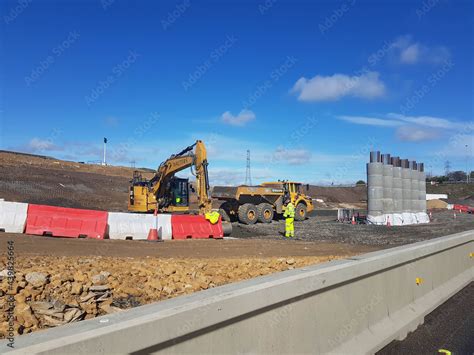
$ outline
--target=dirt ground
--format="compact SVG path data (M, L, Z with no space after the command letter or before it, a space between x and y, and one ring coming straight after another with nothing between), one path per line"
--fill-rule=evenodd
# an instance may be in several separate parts
M127 211L128 185L133 173L131 168L82 164L8 153L0 153L0 197L10 201L44 204L66 207L83 208L114 211Z
M2 253L7 240L13 240L15 244L15 251L20 256L94 256L123 257L196 258L204 258L208 259L221 258L268 257L308 256L315 257L324 257L332 254L337 255L353 255L380 249L379 247L348 245L337 243L315 243L291 240L260 240L256 239L204 240L180 240L157 243L142 241L104 240L65 238L56 238L36 236L30 236L22 234L0 233L0 242Z
M14 297L15 333L22 334L115 312L132 307L174 297L225 284L272 273L347 257L375 250L375 247L324 243L318 244L285 240L203 240L169 241L158 243L133 241L65 239L4 233L0 235L1 254L0 263L0 339L6 336L8 328L8 295ZM9 242L13 243L15 279L10 285L8 278L6 249Z

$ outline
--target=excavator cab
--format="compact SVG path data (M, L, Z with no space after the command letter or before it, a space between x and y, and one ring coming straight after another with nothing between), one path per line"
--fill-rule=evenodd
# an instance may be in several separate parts
M177 207L189 207L189 179L173 177L170 182L170 195L172 199L171 205Z

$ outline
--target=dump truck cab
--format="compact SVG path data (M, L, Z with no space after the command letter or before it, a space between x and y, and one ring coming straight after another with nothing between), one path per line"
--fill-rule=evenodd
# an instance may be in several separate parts
M279 187L283 189L283 203L289 198L295 207L296 209L295 220L302 220L306 219L308 213L314 210L314 208L311 197L307 196L306 193L309 189L309 185L304 185L300 182L288 181L279 181L277 182L266 182L262 183L262 186L271 187L275 188ZM282 210L284 211L285 207L283 204Z

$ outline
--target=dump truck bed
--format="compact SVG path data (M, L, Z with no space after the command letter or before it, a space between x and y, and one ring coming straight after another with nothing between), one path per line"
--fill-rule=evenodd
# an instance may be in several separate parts
M215 186L212 193L212 197L218 199L227 200L232 199L239 200L241 195L256 196L280 196L284 193L284 189L276 187L256 186L235 186L237 187L229 186Z

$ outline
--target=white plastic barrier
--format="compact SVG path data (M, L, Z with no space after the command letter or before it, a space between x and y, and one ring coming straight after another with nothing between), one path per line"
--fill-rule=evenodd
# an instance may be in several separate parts
M429 223L430 221L428 214L425 212L419 212L417 213L416 214L416 219L418 224L420 224Z
M23 233L25 228L28 207L28 203L20 203L14 202L0 201L0 231L12 233Z
M427 202L429 200L444 199L448 199L448 195L446 194L426 194L426 198Z
M367 220L368 224L379 225L386 225L386 215L376 216L367 215Z
M392 225L396 226L400 226L403 225L403 215L400 213L394 213L393 216L393 220Z
M416 219L414 218L414 214L410 212L404 212L403 214L402 212L403 224L403 225L407 225L416 224Z
M404 213L384 214L380 216L367 216L367 220L368 224L377 225L387 225L390 220L390 225L395 226L409 225L416 224L428 223L430 222L428 214L424 212L420 212L418 213Z
M159 214L158 217L158 235L164 240L171 240L172 238L172 230L171 215L169 214Z
M143 214L123 213L109 212L108 216L109 236L110 239L124 239L131 238L134 240L146 240L150 229L157 226L159 236L164 240L171 240L172 233L171 226L171 215L161 214L156 217L151 214ZM158 219L158 223L156 225L156 218Z

